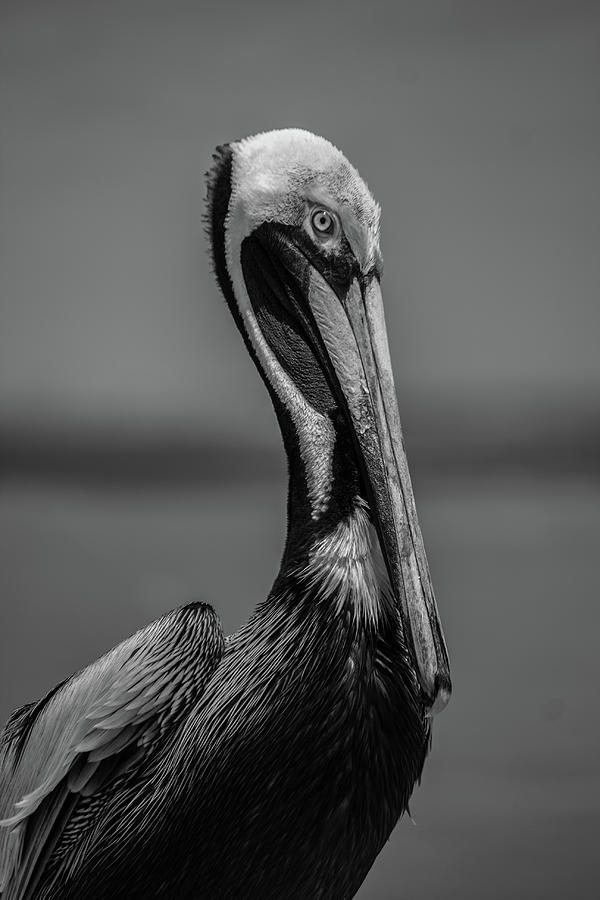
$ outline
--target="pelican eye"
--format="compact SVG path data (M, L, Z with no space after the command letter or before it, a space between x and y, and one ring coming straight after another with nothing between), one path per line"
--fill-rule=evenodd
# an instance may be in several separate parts
M318 237L325 238L331 237L336 234L337 225L337 221L333 214L324 208L316 208L311 215L311 220L312 229Z

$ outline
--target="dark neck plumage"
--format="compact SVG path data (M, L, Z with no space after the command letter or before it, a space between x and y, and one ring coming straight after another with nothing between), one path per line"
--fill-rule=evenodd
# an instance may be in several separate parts
M286 542L279 573L264 607L283 605L295 610L304 605L306 616L324 616L327 621L344 622L353 634L368 632L373 634L397 630L397 620L388 577L375 529L371 522L352 442L345 420L341 415L331 418L331 444L322 446L320 456L313 460L306 452L307 436L298 433L298 423L292 420L287 410L274 401L288 458L289 481L288 494L288 521ZM310 471L310 466L322 464L329 477ZM315 495L315 484L319 485L322 495Z
M321 443L319 457L313 460L302 450L306 443L286 409L275 401L277 416L287 457L288 477L287 520L287 533L283 560L291 565L304 559L314 545L335 531L341 523L349 519L355 514L357 507L366 508L351 439L341 414L331 416L331 438ZM318 476L314 469L320 465L323 471Z

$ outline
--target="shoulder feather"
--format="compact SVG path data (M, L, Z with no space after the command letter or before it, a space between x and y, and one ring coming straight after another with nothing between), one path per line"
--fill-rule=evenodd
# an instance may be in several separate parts
M223 653L224 640L220 621L209 604L193 603L170 612L133 635L85 669L63 682L40 702L23 707L11 716L0 740L0 844L0 889L3 899L29 897L34 871L40 876L40 864L48 858L80 797L87 797L103 789L109 789L118 777L149 756L174 727L184 719L192 704L201 696Z

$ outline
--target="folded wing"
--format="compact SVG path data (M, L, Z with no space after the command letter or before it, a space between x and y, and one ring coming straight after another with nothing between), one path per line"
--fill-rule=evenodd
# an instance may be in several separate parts
M149 760L184 720L205 689L223 654L224 640L219 619L208 604L193 603L173 611L147 626L56 688L36 704L29 704L13 714L0 738L0 890L3 900L26 900L34 894L45 867L80 799L110 789L122 775Z

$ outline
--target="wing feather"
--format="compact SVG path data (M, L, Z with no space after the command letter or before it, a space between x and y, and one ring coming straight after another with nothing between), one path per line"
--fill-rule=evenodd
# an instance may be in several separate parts
M25 706L12 715L0 739L0 890L3 900L25 900L33 894L47 862L80 799L109 788L120 775L150 756L162 736L184 719L191 703L200 697L221 658L224 647L222 628L216 615L208 604L193 603L171 612L147 626L59 686L38 703Z

